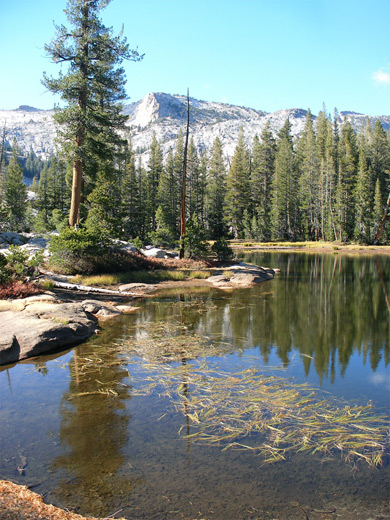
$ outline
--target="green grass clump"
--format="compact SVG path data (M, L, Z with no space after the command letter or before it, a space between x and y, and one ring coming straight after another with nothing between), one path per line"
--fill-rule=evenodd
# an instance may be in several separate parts
M121 274L106 274L86 276L79 274L70 279L71 283L82 285L102 287L105 286L110 286L115 285L121 283Z
M45 280L40 281L39 285L41 289L48 291L50 291L54 288L55 284L54 281L47 279Z
M195 271L189 271L188 274L188 278L191 279L206 279L210 277L211 276L211 272L207 270L203 271L197 270Z

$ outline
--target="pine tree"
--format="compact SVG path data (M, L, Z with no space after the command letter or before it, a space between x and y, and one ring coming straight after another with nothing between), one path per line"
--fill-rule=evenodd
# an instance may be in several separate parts
M6 171L4 183L4 211L7 222L4 227L9 230L16 231L21 231L24 229L26 213L27 209L27 189L23 181L23 171L18 158L18 149L16 145L13 145L12 154Z
M336 167L338 152L338 148L335 146L335 134L331 132L331 124L329 121L329 129L326 142L325 151L325 156L320 159L320 185L319 189L321 220L321 237L325 240L337 240L337 234L334 217L336 201L336 186L337 182ZM338 141L337 136L336 141Z
M225 203L226 220L236 239L243 236L243 218L245 210L248 211L251 205L250 188L250 166L247 147L246 149L243 130L241 126L237 143L227 178L227 186Z
M199 201L198 197L200 166L199 157L194 142L193 136L192 135L188 147L187 170L186 202L186 218L189 220L195 213L197 220L199 216L199 209L198 205Z
M111 163L107 161L105 165L102 164L99 169L96 182L95 187L88 197L88 202L90 207L86 221L86 227L94 231L97 230L115 238L122 238L123 230L122 220L123 216L122 211L122 200L121 187L122 181L119 175L114 179L112 173L113 169Z
M358 158L356 136L349 121L346 121L342 127L341 131L339 151L339 166L338 179L336 191L336 206L338 234L341 241L349 240L353 237L354 227L355 205L354 195L355 193L355 182L357 170L357 162Z
M271 222L273 238L294 240L297 236L298 218L298 189L296 160L293 145L291 133L291 124L288 118L278 134L277 148L275 160L275 172L273 182L272 197Z
M226 188L226 170L223 155L222 144L218 136L214 141L211 152L207 177L206 198L206 218L209 237L212 239L218 239L226 234L226 226L224 220L224 208Z
M306 117L305 128L297 146L297 154L300 168L299 191L300 208L305 237L311 240L318 240L320 236L320 214L319 197L320 161L317 153L316 138L313 125L313 118L309 109Z
M380 224L382 218L383 212L383 203L381 193L381 185L380 180L378 177L375 184L374 199L373 205L372 222L373 225L371 239L374 240Z
M135 161L135 155L132 148L132 142L129 140L126 151L123 168L121 197L124 238L128 239L131 238L141 237L142 233L142 212L145 210L141 207L140 200L140 186Z
M102 168L102 176L114 175L113 166L109 173L108 163L113 165L117 147L124 142L117 132L123 129L127 117L122 114L122 101L126 98L124 69L120 67L122 60L127 59L137 61L142 58L136 50L131 50L122 35L114 36L111 29L105 27L99 17L100 11L108 5L111 0L68 0L65 11L70 27L56 26L56 34L51 43L45 46L46 52L54 63L69 64L67 74L60 74L57 79L44 75L43 84L52 92L60 95L67 106L54 116L60 125L59 139L71 160L73 165L72 199L69 220L70 227L76 225L80 222L80 205L82 198L82 187L87 177L93 180L97 171Z
M146 209L147 215L147 219L150 224L150 230L154 230L156 226L156 222L155 218L157 209L159 204L158 193L158 189L160 181L160 178L163 172L163 159L161 147L157 140L155 133L153 133L149 159L146 173L147 193L147 205Z
M252 149L251 184L252 200L254 213L252 218L256 228L256 238L262 240L271 240L271 189L275 166L275 148L276 150L275 140L270 130L270 125L268 121L261 134L261 143L256 135L255 136Z
M368 243L370 240L370 233L372 213L372 198L371 169L368 165L365 151L363 146L360 146L359 161L356 184L355 191L355 200L356 208L354 238L361 243Z
M160 178L158 197L160 202L162 218L170 233L179 236L180 205L181 197L182 172L183 162L183 154L184 146L181 132L177 140L175 153L170 148L167 158L164 169Z
M385 132L379 120L377 120L373 132L370 133L367 152L367 157L372 170L373 180L374 184L379 178L382 202L386 200L389 192L390 182L390 144Z
M38 185L37 192L37 197L35 205L39 212L39 215L41 220L41 224L45 224L47 230L47 228L52 208L52 198L49 192L48 165L46 164L41 173Z

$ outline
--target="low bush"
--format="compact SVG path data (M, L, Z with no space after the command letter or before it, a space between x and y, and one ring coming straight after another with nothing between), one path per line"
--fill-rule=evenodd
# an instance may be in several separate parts
M216 255L218 260L221 261L227 261L232 259L233 257L233 251L225 237L221 237L216 240L211 249Z
M51 257L49 261L49 265L52 270L65 274L76 274L80 273L86 275L134 271L145 269L153 269L157 267L153 261L140 254L121 250L111 243L104 233L94 230L82 229L76 230L68 228L62 231L59 236L53 236L51 242L50 247Z
M0 285L0 299L19 298L25 298L32 295L39 294L42 292L42 289L34 283L30 282L11 281Z
M11 245L8 250L7 255L0 253L0 286L12 282L28 282L39 274L39 267L43 261L43 252L35 253L31 258L28 252L24 250L19 246Z

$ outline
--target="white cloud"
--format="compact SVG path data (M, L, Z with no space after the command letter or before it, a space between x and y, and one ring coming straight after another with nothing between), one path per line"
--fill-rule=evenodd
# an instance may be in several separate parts
M385 70L386 69L382 67L375 72L372 77L376 84L381 85L390 85L390 72Z

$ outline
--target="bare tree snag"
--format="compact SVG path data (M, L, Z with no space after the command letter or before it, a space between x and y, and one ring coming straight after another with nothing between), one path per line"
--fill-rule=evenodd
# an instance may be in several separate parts
M385 223L385 222L390 205L390 192L389 194L384 213L380 223L378 229L375 239L373 243L375 245L378 243L381 237Z
M185 220L186 198L186 188L187 166L188 147L189 131L189 89L187 89L187 123L185 145L184 149L183 166L182 196L181 197L181 208L180 231L180 246L179 257L180 259L184 258L185 249L184 244L185 230L186 218Z

